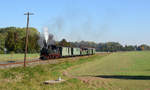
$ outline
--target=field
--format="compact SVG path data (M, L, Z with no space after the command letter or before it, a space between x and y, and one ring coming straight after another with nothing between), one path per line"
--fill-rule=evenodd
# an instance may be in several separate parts
M85 79L89 79L89 82L92 77L95 79L99 79L100 80L91 81L91 83L96 83L97 88L98 87L100 86L101 88L114 89L133 90L150 90L150 52L146 51L148 52L124 52L114 53L108 56L101 59L98 59L98 58L92 62L84 63L86 64L79 65L71 69L70 72L73 75L82 77L84 79L83 77L88 77Z
M68 58L59 59L59 62L55 64L43 64L35 66L28 66L27 68L19 67L4 69L0 69L0 89L3 90L48 90L46 89L53 90L149 90L150 88L150 52L146 51L142 51L144 52L120 52L108 54L109 53L99 53L95 55L91 56ZM43 81L48 80L53 80L58 78L60 76L67 81L65 82L60 84L48 85L43 84Z
M0 62L3 61L11 61L24 60L24 54L0 54ZM39 54L27 54L27 59L29 60L37 58L39 58Z

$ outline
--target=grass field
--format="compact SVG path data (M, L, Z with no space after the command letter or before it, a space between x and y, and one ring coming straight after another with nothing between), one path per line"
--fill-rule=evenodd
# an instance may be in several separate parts
M102 54L100 53L92 56L69 58L58 59L63 62L60 62L56 64L45 64L39 65L32 67L22 68L24 67L18 67L6 69L0 69L0 90L53 90L150 90L150 52L146 51L142 51L144 52L120 52L108 54ZM60 76L67 81L66 82L59 84L49 85L45 85L44 86L43 81L48 80L53 80L58 78ZM68 71L67 76L64 72Z
M0 61L11 61L24 60L24 54L0 54ZM27 59L29 60L30 59L39 58L39 54L27 54Z
M150 52L147 51L143 52L122 52L114 53L108 56L101 59L98 59L98 58L92 62L85 63L81 65L79 65L75 67L70 70L70 73L75 76L88 77L96 77L97 80L98 78L101 79L92 83L101 83L96 85L104 88L111 89L117 90L115 89L128 90L150 90ZM104 83L106 84L101 84Z

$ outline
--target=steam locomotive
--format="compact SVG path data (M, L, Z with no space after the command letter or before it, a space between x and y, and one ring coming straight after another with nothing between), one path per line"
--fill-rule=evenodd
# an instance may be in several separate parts
M64 47L53 45L46 45L46 43L42 49L41 48L40 54L40 58L41 60L56 59L54 58L69 57L78 56L91 55L95 54L95 48L80 48L74 47L76 48L70 47Z

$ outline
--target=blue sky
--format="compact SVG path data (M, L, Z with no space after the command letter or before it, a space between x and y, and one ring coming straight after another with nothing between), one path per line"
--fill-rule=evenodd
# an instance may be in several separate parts
M150 34L149 36L150 30L150 1L148 0L1 0L0 3L0 27L16 26L17 27L25 27L26 25L26 16L23 16L25 12L29 11L35 14L36 15L31 16L30 19L30 26L37 28L41 33L43 27L48 27L50 33L54 34L56 40L62 40L60 39L65 38L69 41L80 41L82 40L100 42L106 42L113 41L118 42L124 45L128 44L129 45L133 45L146 44L150 45Z

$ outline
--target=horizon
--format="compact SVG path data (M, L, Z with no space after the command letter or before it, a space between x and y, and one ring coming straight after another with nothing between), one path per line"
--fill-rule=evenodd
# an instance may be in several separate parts
M150 45L149 41L150 35L147 33L150 33L150 26L149 28L150 22L150 16L149 18L150 12L148 12L150 8L149 4L150 2L150 1L146 0L142 1L136 0L129 1L131 0L122 1L116 0L109 0L103 1L95 0L89 1L91 0L81 0L83 1L77 0L59 0L51 1L53 0L36 1L36 4L34 1L30 1L30 3L28 3L29 0L20 1L16 0L11 1L5 0L6 1L1 1L0 11L3 12L0 16L1 20L0 24L0 28L13 26L16 27L26 27L26 16L23 14L28 11L34 13L35 15L30 16L30 25L28 26L32 27L37 28L40 33L44 27L48 27L49 28L49 32L53 34L56 40L60 40L64 38L68 41L93 41L97 43L104 42L118 42L123 45L138 45L145 44Z

